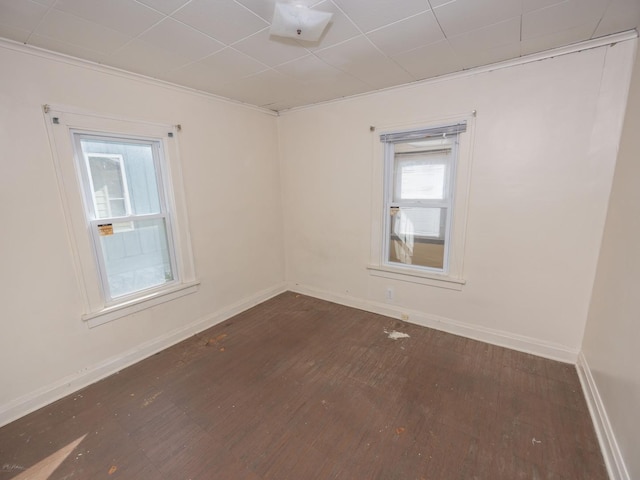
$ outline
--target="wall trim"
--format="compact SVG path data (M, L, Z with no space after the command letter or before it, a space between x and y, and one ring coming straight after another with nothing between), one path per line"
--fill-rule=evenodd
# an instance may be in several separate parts
M613 480L631 480L606 411L605 406L601 397L594 378L583 351L581 351L578 356L576 368L596 432L609 476Z
M382 303L327 291L306 285L294 283L288 286L287 290L351 307L399 319L410 323L435 329L472 339L566 363L576 364L578 351L565 346L503 331L470 324L444 317L404 308L400 306Z
M143 343L127 351L86 368L0 406L0 427L100 380L159 352L187 338L222 322L252 307L286 291L286 283L281 283L273 287L255 293L187 325L171 331L152 340Z

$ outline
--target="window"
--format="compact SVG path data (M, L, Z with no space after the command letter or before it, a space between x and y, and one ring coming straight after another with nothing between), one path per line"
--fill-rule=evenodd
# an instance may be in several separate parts
M197 285L191 252L184 194L182 189L175 127L103 117L62 108L45 107L48 128L74 255L79 288L83 294L84 310L82 317L91 327L195 291Z
M379 192L381 220L379 226L374 225L372 233L381 240L372 239L372 261L369 269L373 275L408 280L407 275L411 277L410 281L420 278L446 282L435 286L448 286L452 283L460 285L464 283L462 277L462 255L464 247L464 230L468 184L470 168L470 143L466 138L468 119L462 119L448 124L383 133L378 137L383 146L383 156L380 160L381 166L378 174L374 173L383 186ZM429 280L418 283L435 284ZM460 165L461 151L463 160Z
M107 304L123 297L168 284L176 281L175 257L171 233L171 220L163 194L161 168L164 163L160 141L131 138L123 138L73 131L75 156L83 181L87 219L97 255L102 284Z

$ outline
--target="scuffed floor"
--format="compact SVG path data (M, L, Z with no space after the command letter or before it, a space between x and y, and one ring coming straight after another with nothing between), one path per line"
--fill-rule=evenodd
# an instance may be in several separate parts
M0 480L48 477L25 476L46 464L55 470L48 479L227 479L231 480L368 479L607 479L606 471L574 367L292 293L285 293L133 366L0 429Z

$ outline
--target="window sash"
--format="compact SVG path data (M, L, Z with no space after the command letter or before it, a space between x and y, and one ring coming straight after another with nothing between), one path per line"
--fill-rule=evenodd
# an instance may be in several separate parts
M456 171L458 138L457 134L466 130L466 122L462 122L455 125L436 128L380 135L381 141L385 143L384 156L385 166L384 171L384 218L382 258L382 264L390 266L415 269L422 271L448 274L449 269L451 233L454 199L454 186ZM393 210L403 208L439 208L447 214L444 223L444 232L441 238L444 243L442 268L411 264L391 260L391 240L394 223L392 215ZM433 164L445 164L443 199L410 199L406 200L394 198L394 194L400 187L401 177L395 173L396 164L404 159L415 158L421 154L441 154L444 150L448 151L447 159L437 160L434 155ZM446 138L450 146L445 149L432 149L427 152L418 153L406 152L396 152L396 145L437 137ZM434 239L434 236L416 236L416 238Z
M167 194L163 180L163 152L161 139L122 135L111 135L98 132L71 130L80 181L83 193L84 207L93 247L105 306L109 306L132 300L170 287L181 282L177 261L172 218L167 206ZM132 143L150 147L151 151L155 185L157 192L160 212L137 214L133 213L129 197L130 193L126 177L125 160L121 157L121 163L123 186L127 200L126 209L127 214L123 216L99 217L95 203L94 188L88 157L93 156L118 156L118 154L85 153L81 145L82 140L101 141L126 144ZM104 225L131 222L142 222L152 220L162 220L171 273L171 280L127 293L115 295L110 284L106 253L102 243L99 225Z

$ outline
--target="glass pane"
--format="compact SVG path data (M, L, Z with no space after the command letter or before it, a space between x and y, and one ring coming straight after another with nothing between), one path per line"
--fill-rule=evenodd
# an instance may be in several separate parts
M442 269L444 264L444 236L447 213L447 208L404 208L392 207L390 213L390 230L388 258L389 262L420 266L438 269Z
M121 139L112 141L99 138L92 138L88 136L83 136L80 143L83 152L89 163L92 177L95 185L94 172L94 163L98 163L93 158L107 157L120 158L121 168L120 177L123 190L120 199L128 203L130 211L126 214L136 215L153 214L160 213L160 199L157 176L153 155L154 151L152 144L125 140ZM108 218L110 215L103 215L98 206L99 199L96 194L95 201L97 218ZM109 192L111 198L116 198L115 193ZM97 185L94 190L98 190Z
M166 221L162 218L150 220L136 220L112 224L112 230L108 229L101 230L100 240L103 253L109 290L112 298L117 297L164 284L173 280L174 274L172 270L168 246Z
M125 216L127 213L126 204L125 199L113 199L113 198L109 200L109 205L111 209L111 216Z
M445 198L446 164L427 158L397 159L394 163L395 190L394 188L394 201L409 200L441 200Z
M94 204L97 218L104 218L127 215L125 196L125 188L122 167L122 157L117 155L109 156L103 156L89 155L87 158L89 165L92 184Z

